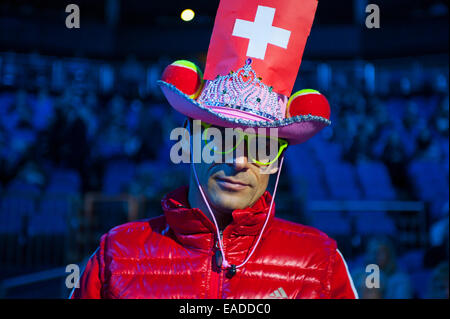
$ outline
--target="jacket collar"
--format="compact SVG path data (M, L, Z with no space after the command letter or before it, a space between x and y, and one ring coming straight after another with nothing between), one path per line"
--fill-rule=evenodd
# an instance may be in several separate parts
M182 186L165 195L161 201L162 208L168 224L179 241L185 246L203 249L209 249L212 247L216 231L215 226L209 219L204 212L197 208L191 208L188 201L188 186ZM224 242L231 238L234 240L241 236L250 237L258 236L261 230L268 212L272 198L271 194L266 191L252 206L244 209L237 209L232 212L232 222L223 230L223 238ZM270 224L274 217L275 207L274 203L265 232L270 228Z

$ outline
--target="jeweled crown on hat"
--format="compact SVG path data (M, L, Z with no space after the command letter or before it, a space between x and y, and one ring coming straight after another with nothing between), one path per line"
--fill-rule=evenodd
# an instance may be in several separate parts
M273 88L268 86L262 82L262 78L257 76L256 72L251 68L252 59L248 58L244 66L235 72L231 71L228 75L218 76L213 80L208 82L197 101L204 106L215 106L228 107L252 113L266 118L270 120L277 120L285 118L286 97L273 91Z

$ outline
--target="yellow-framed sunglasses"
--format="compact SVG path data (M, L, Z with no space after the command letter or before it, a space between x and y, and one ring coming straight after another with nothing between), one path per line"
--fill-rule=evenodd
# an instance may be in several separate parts
M272 136L265 136L251 133L247 133L239 130L234 131L239 133L239 137L234 145L228 149L224 151L217 151L214 142L208 141L207 134L208 130L212 125L202 121L201 124L204 129L202 136L203 145L209 148L212 152L224 155L234 151L240 144L244 139L247 143L248 157L255 163L259 165L267 166L275 162L281 155L283 151L288 145L287 140L281 138L277 138ZM270 151L268 152L267 146L268 148L274 140L277 144L278 150L276 156L273 156ZM266 146L266 151L262 154L257 150L261 140L259 139L264 139L264 144L262 144ZM254 153L249 150L254 150L256 154L252 154ZM223 137L221 143L224 145ZM267 141L269 138L271 141Z

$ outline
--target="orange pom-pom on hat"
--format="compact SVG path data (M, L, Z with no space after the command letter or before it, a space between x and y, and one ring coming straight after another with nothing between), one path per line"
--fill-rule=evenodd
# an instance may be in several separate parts
M185 60L177 60L165 68L163 72L161 80L162 80L175 86L179 90L187 95L192 99L196 99L200 94L204 84L202 70L193 63L189 61Z
M330 106L327 100L324 95L319 92L315 90L309 89L304 89L297 92L290 97L287 104L286 109L286 117L288 118L293 117L299 115L307 115L320 116L330 120Z

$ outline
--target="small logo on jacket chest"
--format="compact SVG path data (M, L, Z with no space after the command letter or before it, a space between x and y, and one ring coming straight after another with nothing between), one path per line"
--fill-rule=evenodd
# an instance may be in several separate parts
M269 295L268 299L288 299L288 296L282 287L280 287L274 291Z

